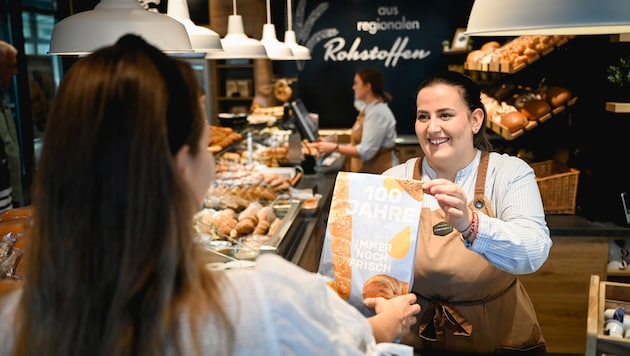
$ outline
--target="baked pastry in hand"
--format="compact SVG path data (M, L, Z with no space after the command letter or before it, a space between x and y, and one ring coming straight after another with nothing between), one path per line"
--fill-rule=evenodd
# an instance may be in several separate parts
M363 294L363 298L380 297L387 299L393 298L393 297L409 293L409 284L388 275L383 274L379 274L371 277L364 283L362 292Z

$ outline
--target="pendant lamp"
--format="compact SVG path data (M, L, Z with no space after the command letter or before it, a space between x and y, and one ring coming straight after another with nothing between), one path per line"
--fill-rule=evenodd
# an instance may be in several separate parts
M267 23L263 25L263 30L262 35L261 42L264 46L266 51L269 58L273 60L292 60L294 56L292 51L290 47L284 43L278 40L276 35L275 26L271 23L270 6L270 0L266 0Z
M93 10L81 12L70 16L55 24L52 33L48 54L67 55L82 55L90 53L102 47L112 45L122 36L129 33L141 36L149 43L167 53L182 53L193 52L192 46L184 25L170 17L160 13L145 10L137 0L101 0Z
M185 27L190 39L193 50L197 52L208 52L223 51L219 35L215 32L208 28L196 25L190 18L190 14L187 2L187 0L169 0L167 7L167 15L182 23Z
M228 16L228 28L227 35L221 39L221 44L223 48L223 52L211 52L207 54L206 58L211 59L243 59L268 58L265 48L261 42L255 39L249 37L245 34L244 29L242 16L237 14L236 5L236 0L233 0L233 14Z
M310 60L311 58L310 50L308 48L297 43L296 34L292 29L292 6L291 4L292 0L287 0L287 31L285 31L284 39L284 43L290 47L292 51L295 60Z
M630 0L480 0L475 0L470 13L466 34L470 36L508 36L531 35L589 35L630 33Z

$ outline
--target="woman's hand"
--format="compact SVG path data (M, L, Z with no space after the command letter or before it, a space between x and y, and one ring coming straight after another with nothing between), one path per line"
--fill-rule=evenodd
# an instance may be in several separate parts
M324 141L320 141L316 143L318 148L319 153L324 154L335 152L338 146L337 142Z
M417 301L416 294L410 293L389 299L380 297L374 298L367 298L363 301L366 306L375 310L376 315L367 319L371 325L376 342L391 342L404 336L409 333L410 327L417 322L415 315L420 312L421 308Z
M423 184L424 193L431 195L436 199L440 207L445 213L446 221L452 226L460 232L464 230L470 225L472 216L470 210L467 205L467 198L462 188L458 185L446 179L434 179Z

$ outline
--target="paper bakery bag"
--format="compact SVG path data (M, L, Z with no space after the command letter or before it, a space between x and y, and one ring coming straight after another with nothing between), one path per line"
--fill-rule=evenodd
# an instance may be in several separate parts
M423 196L422 185L420 181L363 173L339 172L336 178L319 267L319 273L330 278L329 285L335 289L341 297L356 307L366 316L373 315L373 311L363 305L363 299L367 297L382 296L386 298L408 293L413 282L413 269Z

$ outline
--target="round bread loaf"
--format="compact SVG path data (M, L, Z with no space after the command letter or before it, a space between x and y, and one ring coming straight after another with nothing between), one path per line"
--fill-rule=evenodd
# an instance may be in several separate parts
M565 104L571 97L571 93L568 89L556 86L552 86L547 88L543 95L543 99L550 103L553 108L557 107Z
M507 127L512 133L524 128L528 124L528 120L526 116L522 113L518 111L506 113L501 115L501 125Z
M489 41L485 43L484 43L480 49L482 50L480 51L488 51L493 50L500 47L500 45L498 41Z
M534 121L543 116L547 114L551 111L551 107L545 100L539 99L534 99L523 102L520 111L526 116L529 121Z
M482 57L483 57L485 53L483 51L479 50L473 50L469 52L465 61L471 63L480 61Z

